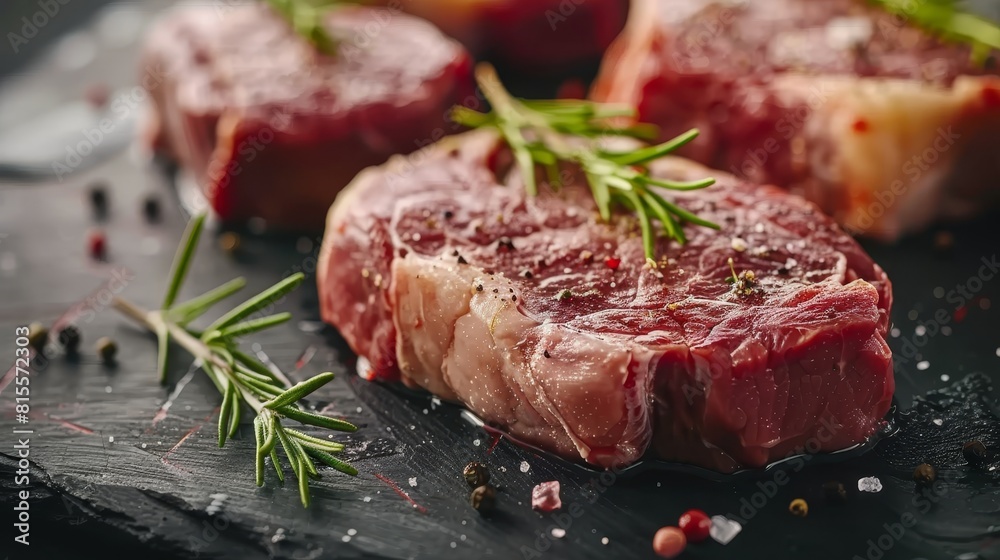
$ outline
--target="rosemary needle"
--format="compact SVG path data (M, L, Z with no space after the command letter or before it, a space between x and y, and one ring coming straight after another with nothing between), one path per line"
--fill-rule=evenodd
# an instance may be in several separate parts
M527 193L535 196L538 191L534 168L542 166L552 188L559 188L559 162L574 164L584 173L601 217L605 221L610 221L614 204L630 210L636 215L642 234L644 251L648 262L656 265L656 222L660 223L666 235L680 243L687 242L682 225L688 223L718 229L716 224L700 218L664 198L658 189L679 190L702 189L715 183L712 178L689 182L672 181L649 176L648 164L692 141L698 134L697 130L691 130L667 142L631 151L618 152L606 150L599 145L599 138L607 136L624 136L647 139L655 134L655 128L643 124L616 128L610 119L634 114L631 109L579 100L557 100L537 101L514 98L504 89L492 67L484 64L476 68L477 83L492 107L490 113L483 113L459 106L452 110L452 119L461 124L475 128L488 127L498 130L510 148L521 173Z
M972 57L981 63L992 50L1000 49L1000 27L996 23L962 9L963 0L868 0L886 11L897 15L906 20L911 20L918 26L944 39L969 45L972 49Z
M284 17L296 32L309 41L320 51L328 54L334 52L336 48L336 42L328 33L323 24L323 20L327 12L335 5L344 0L265 0L269 5L283 17Z
M357 475L357 469L332 455L344 449L342 444L314 437L282 425L284 419L331 430L351 432L357 428L348 422L303 410L300 401L333 379L334 373L323 373L293 386L286 378L239 349L239 337L258 332L287 321L291 316L287 313L259 316L275 302L300 284L305 276L301 274L292 275L229 311L203 331L188 328L187 324L201 316L216 304L239 291L246 283L241 277L186 302L174 305L192 260L203 227L204 215L191 219L176 256L162 310L146 311L121 298L114 299L114 307L156 334L159 340L158 367L162 383L167 372L166 355L172 341L189 351L222 395L218 424L218 443L221 447L238 433L244 408L249 408L256 413L253 423L256 445L255 460L255 481L258 486L264 485L265 459L269 457L280 481L285 480L277 450L279 444L297 479L301 501L307 508L310 501L308 479L320 477L314 459L346 474Z

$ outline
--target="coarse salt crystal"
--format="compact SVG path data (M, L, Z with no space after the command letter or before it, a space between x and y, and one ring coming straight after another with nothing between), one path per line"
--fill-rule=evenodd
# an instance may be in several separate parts
M562 505L560 495L560 481L543 482L535 486L532 491L532 509L543 512L550 512L560 509Z
M735 251L740 252L744 252L748 247L747 241L739 237L731 238L731 248Z
M919 370L923 371L928 369L930 365L929 361L923 360L925 361L918 362L916 366L918 370Z
M526 473L530 471L530 466L528 462L523 460L520 464L520 470L522 473Z
M416 487L417 485L417 479L416 477L413 477L409 478L408 482L411 487Z
M562 538L566 535L566 531L565 530L561 528L556 527L551 529L551 535L555 538L561 539Z
M711 518L710 536L719 543L725 545L732 541L742 530L741 524L735 521L731 520L724 516L716 515Z
M858 480L858 490L863 492L876 493L880 492L882 489L882 485L880 481L877 477L865 477Z

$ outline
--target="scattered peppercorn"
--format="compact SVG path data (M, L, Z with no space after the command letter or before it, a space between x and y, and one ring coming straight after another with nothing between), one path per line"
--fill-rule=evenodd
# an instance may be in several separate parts
M916 467L913 473L913 479L916 483L924 485L930 484L934 482L936 478L936 470L930 464L922 463Z
M792 501L789 505L789 512L796 516L801 517L806 517L808 514L808 504L804 499L798 498Z
M106 186L103 182L97 182L90 187L89 194L89 198L95 214L98 218L103 218L107 215L109 199L108 196Z
M500 238L497 243L499 245L497 246L498 250L502 250L511 251L515 250L513 242L509 237L504 236Z
M161 213L159 198L154 195L150 195L144 200L142 208L143 214L146 220L151 223L154 223L159 221Z
M563 301L561 300L566 300L571 298L573 294L572 294L571 290L567 289L564 289L556 296L558 300Z
M218 241L219 246L225 253L234 254L239 251L241 244L241 238L236 232L225 232L219 236Z
M549 352L547 351L549 350L545 350L543 351L543 355L545 358L549 358L551 357Z
M954 247L955 242L954 235L948 231L940 231L934 236L933 247L939 254L945 255L951 252Z
M91 257L96 260L104 260L106 256L106 239L105 234L100 230L98 229L91 232L88 237L88 251Z
M987 450L985 446L981 441L973 440L964 444L962 449L963 455L969 464L978 465L986 461L987 457Z
M57 337L58 342L64 349L68 353L72 354L78 351L81 339L81 335L79 329L73 325L67 325L60 330Z
M40 322L34 322L29 325L29 345L37 352L41 353L43 350L47 342L49 333L48 329Z
M665 558L673 558L679 556L686 549L687 541L684 532L676 527L663 527L656 532L653 541L653 548L655 553L659 556Z
M493 486L487 485L477 487L473 490L470 496L470 502L473 508L482 513L490 511L495 508L496 500L496 490Z
M517 297L516 294L514 295L512 295L511 298L512 301L517 301Z
M95 109L102 109L107 103L110 96L110 88L106 83L100 82L96 82L87 85L84 91L84 98L89 105Z
M468 262L463 256L459 256L457 259L457 263L461 265L468 264Z
M444 219L449 220L454 217L454 213L449 210L447 210L443 213Z
M529 270L526 269L521 271L520 276L527 279L531 279L533 277L533 273Z
M477 488L488 484L490 477L490 473L487 466L479 462L474 461L466 465L463 471L463 475L470 487Z
M605 262L607 267L613 270L617 270L621 262L621 258L610 257L606 257Z
M837 481L829 481L823 485L824 494L828 502L838 504L845 503L847 500L846 490L843 484Z
M696 509L691 509L682 514L679 519L678 526L689 542L701 542L709 538L712 521L704 511Z
M478 284L476 287L476 291L478 292L482 292L484 290L484 286L482 284Z
M115 342L108 337L102 337L96 342L95 347L99 355L104 363L109 364L114 362L117 351L117 346Z

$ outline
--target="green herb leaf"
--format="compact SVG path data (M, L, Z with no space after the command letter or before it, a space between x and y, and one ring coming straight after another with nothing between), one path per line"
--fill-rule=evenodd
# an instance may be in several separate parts
M357 427L349 422L305 411L288 406L276 408L278 413L291 419L307 425L311 425L339 431L350 432L356 431Z
M205 332L222 329L238 322L250 315L270 305L299 286L304 278L304 274L298 272L288 277L241 304L221 317L207 328Z
M261 417L257 416L253 420L256 446L255 479L256 486L262 487L264 483L264 459L267 454L263 446L265 439L265 434Z
M245 286L246 282L244 278L238 277L212 290L170 309L169 313L171 318L181 325L185 325L199 317L214 305L237 292Z
M681 243L686 241L680 222L715 228L719 227L665 200L654 191L659 188L675 190L696 190L715 184L712 178L687 182L672 181L651 177L645 166L692 141L698 135L698 130L691 130L667 142L627 152L613 152L599 147L598 138L605 136L649 137L656 129L642 125L620 128L611 119L631 115L635 112L629 108L576 100L554 100L540 101L516 99L505 90L491 67L481 64L476 71L477 82L493 109L487 114L463 108L453 109L452 118L465 126L496 128L505 139L521 173L526 192L533 196L537 194L536 165L545 169L551 186L558 187L558 163L563 162L577 165L585 174L601 219L610 222L615 204L631 210L638 218L646 259L655 265L657 232L653 220L659 222L667 236Z
M226 383L223 393L223 401L220 410L220 414L218 422L218 446L223 448L229 433L230 419L232 412L232 401L235 397L234 391L231 384Z
M327 465L337 470L349 475L355 476L359 473L354 467L347 463L337 459L332 455L323 451L315 449L306 449L307 453Z
M269 401L262 403L264 407L272 410L286 406L303 398L334 379L334 373L330 372L326 372L301 382L290 388L280 395Z
M239 350L233 338L257 332L288 320L291 314L283 313L251 319L247 316L261 311L299 285L304 277L301 273L289 277L233 309L204 331L188 327L186 323L199 316L211 306L239 290L246 282L236 279L184 303L172 307L191 262L205 216L199 216L192 220L175 260L169 291L164 310L146 311L120 298L114 299L114 308L158 335L157 370L162 382L166 379L170 342L177 343L191 354L222 396L218 421L218 445L222 447L239 432L244 404L254 411L255 461L254 481L259 486L264 484L264 464L269 456L279 481L284 482L284 471L276 448L279 442L297 478L300 497L306 507L310 501L308 480L320 476L311 453L322 453L322 461L350 474L356 474L356 470L330 455L342 451L344 445L291 430L286 434L280 423L281 415L303 423L336 430L351 431L357 429L350 423L300 410L296 402L333 379L333 373L325 373L293 386L280 371L270 369L255 358ZM262 399L277 411L266 408Z
M189 222L180 246L175 256L167 292L163 301L162 308L167 309L172 306L186 277L192 258L193 253L197 246L202 231L205 218L205 213L196 216Z
M292 316L290 312L281 313L242 322L224 328L217 331L220 339L230 339L261 331L266 329L289 321Z
M973 49L971 55L981 63L989 52L1000 48L1000 27L997 23L962 9L963 0L868 0L872 3L891 13L895 14L944 40L967 44Z

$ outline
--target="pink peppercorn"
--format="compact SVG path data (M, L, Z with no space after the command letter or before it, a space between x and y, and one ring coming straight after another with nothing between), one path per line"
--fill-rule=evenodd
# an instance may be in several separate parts
M683 531L676 527L668 526L658 530L653 539L653 548L655 553L664 558L674 558L682 553L686 547L687 541Z

